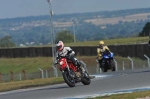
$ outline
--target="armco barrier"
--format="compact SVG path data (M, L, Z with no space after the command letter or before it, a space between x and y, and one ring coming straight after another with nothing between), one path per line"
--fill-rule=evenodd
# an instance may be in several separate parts
M87 46L81 49L83 49L83 55L86 56L90 56L92 52L92 50L91 46L87 47ZM89 53L90 53L90 54L89 55Z
M28 48L28 53L29 57L36 57L36 48L32 47L30 48Z
M142 45L136 45L136 57L140 57L143 56L143 58L145 53L144 46L145 45L140 44Z
M108 46L111 51L116 55L118 55L118 50L117 52L118 45L112 45Z
M117 51L118 55L125 57L129 56L127 54L127 45L119 45L121 46L117 46ZM116 51L115 50L115 52L116 52Z
M36 48L36 56L43 56L43 48Z
M6 53L7 57L12 58L14 57L13 49L6 49Z
M52 48L50 47L43 47L43 56L49 57L47 56L52 56Z
M93 46L92 48L91 46L91 56L93 56L97 55L97 46Z
M29 48L24 48L20 49L21 51L21 56L19 57L29 57L29 50L28 52Z
M144 52L144 54L150 56L150 50L148 45L147 44L143 45L145 54Z
M52 48L50 47L29 47L27 48L1 48L0 51L0 57L6 57L10 58L23 57L51 57L52 55ZM144 58L144 54L148 56L149 58L150 56L150 50L147 44L135 44L133 45L110 45L108 46L111 51L116 55L122 56L125 57L129 56L131 57L135 57ZM85 56L97 56L97 50L98 46L72 46L74 47L70 47L76 52L76 55Z
M0 49L0 57L7 57L7 53L6 55L7 51L6 53L7 49Z
M21 48L15 48L14 47L13 52L15 58L22 56L21 53Z
M136 52L135 49L136 51L136 46L134 45L127 45L127 49L126 54L131 57L136 57Z

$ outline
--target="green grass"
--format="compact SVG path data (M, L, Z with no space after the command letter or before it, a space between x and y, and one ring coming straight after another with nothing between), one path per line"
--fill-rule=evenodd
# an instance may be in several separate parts
M111 39L106 40L100 39L104 41L106 45L122 44L133 44L147 42L149 41L149 37L148 36L146 37L136 37L126 38L112 39ZM98 44L100 40L96 40L98 41L89 41L81 42L69 43L65 43L65 46L98 46ZM49 46L48 44L47 46Z
M13 71L13 73L18 73L22 72L22 70L26 71L26 73L40 72L39 71L38 67L39 67L44 70L54 70L51 68L52 64L52 58L50 57L34 57L32 58L1 58L0 61L0 72L3 74L10 74L10 71ZM96 56L77 56L76 58L80 60L82 60L86 63L87 67L90 70L88 71L94 72L97 64L98 63L94 60L96 60ZM131 68L131 64L130 60L125 57L115 56L115 59L118 63L118 68L121 69L122 69L122 62L124 61L126 68L130 69ZM147 65L147 61L144 61L138 58L133 58L134 62L134 63L136 66L134 67L142 68L138 66L143 66L144 63L145 67Z
M86 41L80 42L78 41L74 43L75 42L70 43L66 43L63 45L67 46L71 46L69 47L74 46L98 46L100 40L103 40L105 43L105 45L109 45L124 44L128 44L126 45L131 44L135 44L144 43L148 43L149 39L150 40L149 36L145 36L147 37L133 37L125 38L111 39L102 39L94 41ZM50 44L46 45L35 46L38 47L48 47L52 45Z
M0 67L0 72L3 74L7 74L11 72L9 71L13 71L15 73L19 73L23 70L25 70L27 72L34 72L38 71L38 67L39 67L45 70L48 69L46 70L50 69L50 68L52 65L52 58L50 57L36 57L32 58L0 58L0 64L1 62Z
M18 81L4 82L0 82L0 92L8 91L13 90L26 88L33 87L42 86L47 85L51 85L55 84L64 83L64 82L63 78L59 77L57 78L53 78L39 79L30 80Z
M146 91L136 92L131 93L121 94L106 96L104 96L93 98L87 98L90 99L135 99L140 98L150 97L150 90ZM148 99L150 98L146 98Z

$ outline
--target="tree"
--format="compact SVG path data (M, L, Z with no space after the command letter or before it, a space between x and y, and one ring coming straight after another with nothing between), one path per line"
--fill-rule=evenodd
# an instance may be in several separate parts
M139 33L139 36L148 36L150 31L150 22L147 22L145 26L143 28L142 32Z
M74 41L74 35L70 33L72 32L65 30L64 31L58 32L56 35L56 41L62 40L64 43L70 43Z
M14 47L15 45L11 40L11 36L8 35L0 39L0 47Z

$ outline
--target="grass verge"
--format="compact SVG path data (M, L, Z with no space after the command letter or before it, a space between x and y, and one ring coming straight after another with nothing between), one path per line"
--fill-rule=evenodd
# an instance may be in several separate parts
M56 84L63 83L64 81L62 77L57 77L59 78L51 78L39 79L29 80L19 81L5 82L1 82L0 85L0 92L8 91L13 90L26 88L33 87L43 86L47 85L51 85Z
M132 93L120 94L107 96L103 96L94 98L87 98L89 99L150 99L150 90L146 91L134 92ZM147 97L148 98L146 98L146 97Z

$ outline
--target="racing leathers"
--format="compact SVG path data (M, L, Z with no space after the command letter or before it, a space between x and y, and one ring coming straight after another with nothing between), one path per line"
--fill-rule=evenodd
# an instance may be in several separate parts
M103 66L102 62L103 64L103 60L102 55L105 51L110 52L109 48L106 46L101 47L103 48L99 47L101 48L97 48L97 59L100 65L101 68Z
M66 57L68 59L66 60L71 60L75 66L80 66L80 64L75 57L75 52L69 47L64 47L63 50L59 51L57 51L57 54L56 59L59 59L59 57Z

